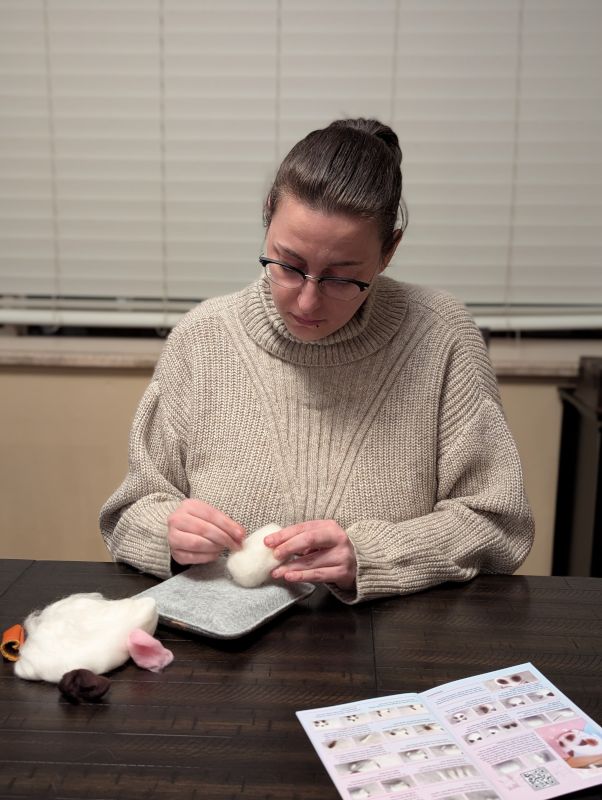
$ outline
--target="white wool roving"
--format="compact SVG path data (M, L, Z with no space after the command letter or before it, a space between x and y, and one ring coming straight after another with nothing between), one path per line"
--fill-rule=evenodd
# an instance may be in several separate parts
M128 635L133 629L140 628L152 635L157 627L158 615L155 599L148 597L134 597L117 600L107 600L99 593L82 593L71 595L29 615L23 624L27 635L14 668L17 677L31 680L42 680L58 684L66 672L76 669L87 669L99 675L107 672L123 664L129 658Z
M244 541L241 550L231 553L228 558L226 564L228 570L235 582L244 587L250 588L259 586L266 581L273 569L282 562L274 557L273 550L265 545L263 539L268 535L282 529L277 524L269 524L248 535Z

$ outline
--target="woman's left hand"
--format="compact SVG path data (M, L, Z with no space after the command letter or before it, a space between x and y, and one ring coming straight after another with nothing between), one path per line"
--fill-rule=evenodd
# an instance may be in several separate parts
M351 589L355 583L357 571L357 565L354 548L345 531L333 520L314 520L287 527L265 537L264 543L273 549L274 556L283 563L271 572L273 579L282 578L291 582L322 582L335 584L342 589Z

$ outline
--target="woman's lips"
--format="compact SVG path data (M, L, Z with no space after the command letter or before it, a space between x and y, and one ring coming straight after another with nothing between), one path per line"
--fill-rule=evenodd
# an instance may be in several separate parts
M297 324L307 327L316 327L325 320L319 319L313 319L303 318L291 313L291 315Z

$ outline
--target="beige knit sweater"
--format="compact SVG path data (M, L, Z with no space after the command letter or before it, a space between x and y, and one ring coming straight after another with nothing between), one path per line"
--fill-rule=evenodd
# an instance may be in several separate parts
M113 557L161 577L170 576L170 554L166 537L168 515L187 497L201 498L224 512L250 531L271 522L284 526L313 519L334 519L346 530L354 546L358 565L356 591L331 590L347 603L387 594L413 592L447 580L465 581L480 571L512 573L525 558L533 541L533 521L525 495L519 458L501 408L495 376L479 331L465 309L449 295L379 277L370 296L352 320L340 330L317 343L303 343L291 336L274 308L268 284L262 279L239 293L203 303L186 315L171 333L134 420L130 441L128 477L101 510L101 530Z

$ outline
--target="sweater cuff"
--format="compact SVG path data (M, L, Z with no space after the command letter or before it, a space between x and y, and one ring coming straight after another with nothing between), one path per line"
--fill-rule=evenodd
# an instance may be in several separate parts
M140 502L134 504L123 514L116 531L117 539L113 555L117 560L126 562L143 571L164 579L172 577L171 553L167 538L167 517L181 505L180 498L171 498L168 500L154 501L145 506ZM123 530L123 536L118 535Z
M356 523L348 529L347 533L355 551L357 568L356 579L353 588L348 590L340 588L335 584L326 584L329 591L343 603L351 605L380 596L400 593L399 580L398 576L386 568L388 560L379 544L385 536L390 523L376 521Z
M400 587L398 570L391 567L390 558L384 550L382 544L390 534L391 524L383 521L362 521L351 525L347 532L356 552L357 572L354 592L344 591L335 586L332 591L343 603L352 604L377 597L403 593Z
M459 506L454 517L443 511L433 512L425 516L394 525L383 521L372 520L356 523L347 531L357 551L357 601L393 594L410 594L447 581L467 581L478 573L485 554L495 552L498 534L494 526L483 526L479 516Z

